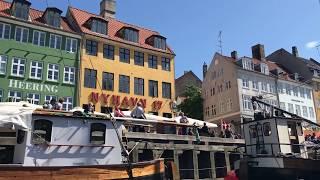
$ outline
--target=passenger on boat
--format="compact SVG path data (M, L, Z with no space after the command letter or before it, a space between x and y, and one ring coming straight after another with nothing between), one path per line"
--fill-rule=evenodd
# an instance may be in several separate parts
M56 104L57 103L55 98L53 98L50 100L50 104L48 105L48 109L54 109L52 110L57 109L55 108Z
M63 98L59 98L58 103L56 103L56 107L55 105L56 110L62 110L63 108L63 100L64 102Z
M188 135L190 136L194 135L191 128L189 128L188 131Z
M140 101L139 103L138 101L137 105L132 111L130 115L132 118L141 119L146 119L146 117L144 113L144 110ZM144 127L136 125L133 127L133 131L136 132L145 132L145 131Z
M200 130L200 135L203 136L209 136L209 130L207 125L205 124L207 123L204 123L202 128Z
M188 123L188 119L187 118L182 111L180 114L181 118L180 119L180 123L184 123L187 124ZM188 133L187 127L183 126L182 129L182 135L187 135Z
M115 105L114 112L114 116L117 117L124 117L125 116L123 112L116 106Z

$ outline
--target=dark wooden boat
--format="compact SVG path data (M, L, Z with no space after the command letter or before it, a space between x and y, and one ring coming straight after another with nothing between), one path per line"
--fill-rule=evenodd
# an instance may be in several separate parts
M70 180L95 179L129 179L128 169L128 165L124 164L120 165L113 165L83 166L61 167L38 167L4 166L0 166L0 180L12 180L10 179L19 180L55 180L66 179ZM160 159L151 161L139 163L135 163L131 165L132 171L133 179L144 180L152 180L163 179L165 171L164 160Z

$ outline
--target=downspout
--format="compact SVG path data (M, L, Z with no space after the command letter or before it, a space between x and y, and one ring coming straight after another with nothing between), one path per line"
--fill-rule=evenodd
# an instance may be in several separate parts
M81 60L83 49L82 50L83 46L83 43L84 35L83 32L81 36L80 43L78 53L78 73L77 71L78 76L77 91L77 106L80 106L81 93L82 87L81 88L82 83L81 82L82 78L81 74L82 76L82 60Z

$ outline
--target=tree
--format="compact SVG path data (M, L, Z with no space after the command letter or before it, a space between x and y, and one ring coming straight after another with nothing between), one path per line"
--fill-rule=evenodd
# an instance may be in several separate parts
M186 97L186 98L178 107L179 110L185 113L185 115L191 118L202 120L203 118L203 99L201 96L201 89L194 86L187 86L185 91L184 93L184 97Z

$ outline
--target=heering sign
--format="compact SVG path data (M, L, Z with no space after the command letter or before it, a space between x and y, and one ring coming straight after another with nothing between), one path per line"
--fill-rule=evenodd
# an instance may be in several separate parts
M16 80L14 80L10 79L9 86L9 88L13 88L26 90L35 91L43 92L54 93L58 93L58 86L54 85L50 85L37 83L27 82Z

